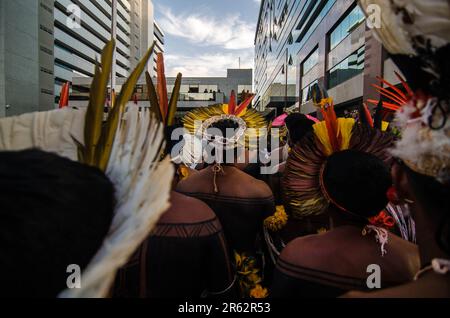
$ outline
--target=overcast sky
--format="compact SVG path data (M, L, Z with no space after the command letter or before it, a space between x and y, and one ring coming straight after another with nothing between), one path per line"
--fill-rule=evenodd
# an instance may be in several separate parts
M180 71L185 77L200 76L226 76L226 68L237 68L239 57L241 58L241 68L253 68L254 46L254 37L259 10L260 0L153 0L155 11L155 17L165 34L165 54L166 76L174 76Z

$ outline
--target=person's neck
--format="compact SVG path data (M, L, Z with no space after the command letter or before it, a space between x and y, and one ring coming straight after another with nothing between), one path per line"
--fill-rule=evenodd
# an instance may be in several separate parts
M449 255L440 248L436 239L436 234L439 230L441 219L435 216L442 215L439 211L431 211L431 209L427 209L418 201L414 201L416 202L410 205L410 209L413 211L414 219L416 226L416 231L417 243L419 247L421 262L422 266L430 263L433 258L443 258L448 259Z
M234 168L236 168L236 164L235 163L231 164L232 163L228 163L226 164L220 164L220 165L224 170L228 170ZM213 169L216 164L214 164L209 167L212 169Z
M335 228L345 226L349 226L361 228L365 225L362 218L360 219L353 216L347 212L341 210L336 208L337 207L330 207L328 211L330 218L330 224L331 228Z

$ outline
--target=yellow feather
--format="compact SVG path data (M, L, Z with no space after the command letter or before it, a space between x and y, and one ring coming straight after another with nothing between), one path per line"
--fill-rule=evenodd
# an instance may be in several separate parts
M154 113L160 122L163 122L163 118L159 105L157 94L151 76L148 71L145 74L149 100L150 102L150 109L152 113Z
M107 87L112 64L112 58L115 47L115 41L113 40L109 41L103 50L101 57L101 67L96 64L95 72L90 91L90 98L85 118L84 139L84 143L85 145L83 151L84 153L82 157L84 163L91 165L95 165L95 150L100 139L101 135L101 125L103 118L104 108L106 97Z
M229 109L228 104L223 104L222 107L224 113L227 114L228 114L228 107Z
M340 134L342 140L340 150L345 150L349 148L351 136L352 136L352 132L355 121L353 118L338 118L338 134Z
M328 156L332 154L333 152L331 144L329 139L328 132L325 121L320 122L313 125L314 132L316 136L320 142L323 146L325 151L325 154Z
M166 121L167 126L169 126L173 125L176 111L177 110L177 106L179 95L181 84L182 78L182 74L178 73L172 93L168 108L167 120Z
M105 130L102 135L100 143L96 150L96 162L98 167L103 171L106 169L109 159L116 131L121 117L124 111L126 104L130 99L134 91L135 86L145 67L154 49L155 43L153 43L131 74L125 83L122 87L120 94L116 101L116 104L109 115L105 126Z

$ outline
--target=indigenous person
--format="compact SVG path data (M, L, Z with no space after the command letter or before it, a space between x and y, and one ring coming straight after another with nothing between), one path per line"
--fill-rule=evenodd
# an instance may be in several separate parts
M407 94L395 94L395 99L387 105L397 110L395 122L401 133L401 138L396 143L392 151L396 159L392 169L395 191L394 199L408 205L416 222L416 234L423 268L416 275L414 281L400 286L372 293L351 293L346 296L372 297L450 297L450 242L449 227L450 142L449 106L450 102L450 64L448 60L450 53L450 3L444 0L428 1L415 1L405 4L400 1L393 1L386 3L371 2L379 5L386 14L382 18L382 26L377 32L384 46L389 52L397 65L405 76L411 89ZM394 37L385 32L387 25L399 35ZM370 1L360 1L364 10L368 7Z
M236 271L244 273L237 278L242 296L249 297L252 290L257 291L260 287L262 270L261 266L262 236L263 220L274 212L274 200L271 190L265 183L254 178L239 169L235 165L237 153L237 148L243 149L249 146L251 137L257 137L258 128L264 128L266 124L262 116L252 109L246 109L252 98L247 99L240 105L236 107L234 99L233 93L229 105L220 105L197 109L187 114L183 120L186 128L193 133L200 134L207 145L211 155L208 159L210 165L179 183L177 187L178 192L202 200L213 210L221 222L230 251L234 255ZM202 121L198 131L194 130L194 121Z
M415 272L420 265L416 246L390 233L387 229L394 222L388 217L377 217L385 208L388 202L386 194L392 183L388 167L383 161L389 162L389 156L386 151L392 140L391 136L376 130L355 123L353 119L336 118L332 105L326 104L322 111L326 120L314 125L314 135L304 138L301 146L294 147L288 160L286 174L286 187L292 203L298 206L297 213L327 213L331 219L331 230L327 232L298 238L290 242L282 251L278 259L271 293L275 297L308 297L313 296L336 297L352 289L367 290L367 269L370 264L378 264L382 272L381 288L396 285L412 280Z
M307 117L306 115L298 113L292 113L286 117L285 122L288 132L288 144L291 148L296 144L300 143L303 137L313 132L314 121Z
M234 296L236 292L234 281L235 276L231 267L231 261L220 221L209 206L198 199L172 191L170 197L170 208L162 215L155 228L135 253L128 263L120 270L116 279L114 297L179 298L220 297ZM169 140L174 127L166 127L166 134L167 146L166 153L171 153L172 148L178 141ZM184 179L179 168L171 188L176 188L176 180Z
M82 271L86 268L92 258L100 247L112 221L114 206L114 186L102 171L51 153L31 149L17 152L0 152L0 215L2 227L0 238L0 246L2 253L0 260L0 269L1 297L56 297L63 289L67 288L66 282L68 277L67 271L69 264L76 264Z
M150 235L144 242L125 267L122 268L117 277L115 297L195 298L233 295L234 274L232 273L231 262L220 222L209 206L197 199L172 191L170 201L171 206L163 215Z
M88 107L84 109L65 108L46 112L38 112L0 119L0 151L17 151L35 148L50 151L68 159L64 160L54 155L27 152L11 155L7 153L2 158L9 164L2 167L2 180L9 179L7 189L15 182L16 191L3 204L2 213L6 218L1 224L12 222L4 232L2 250L7 252L11 245L18 248L11 252L19 259L12 270L21 269L22 263L29 269L21 272L24 279L33 273L29 280L37 285L31 286L19 278L5 278L8 284L19 282L12 289L16 295L28 293L32 296L40 296L38 288L43 290L42 296L75 297L108 297L117 271L124 264L153 228L158 219L167 208L173 172L173 168L168 160L159 161L158 151L164 138L162 130L156 126L148 111L139 112L138 107L125 107L132 94L135 84L151 55L153 48L149 49L124 86L113 108L104 120L104 109L108 72L111 68L115 41L110 41L104 48L100 65L96 68ZM20 162L21 169L12 177L9 170L15 161ZM4 263L6 270L11 269L12 264L10 258ZM65 278L59 273L50 273L53 269L68 274ZM15 232L19 233L19 239L10 235ZM29 272L36 267L39 273ZM31 178L21 170L31 173ZM9 212L16 212L12 219ZM37 214L44 216L38 221ZM39 180L39 186L32 179ZM42 258L45 264L38 264ZM67 261L66 269L61 268ZM67 283L72 279L73 286Z

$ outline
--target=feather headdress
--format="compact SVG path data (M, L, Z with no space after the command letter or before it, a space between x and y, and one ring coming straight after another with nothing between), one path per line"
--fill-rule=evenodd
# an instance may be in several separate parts
M146 72L146 80L149 100L150 102L150 109L161 122L167 127L173 125L175 117L181 84L182 78L182 74L178 72L170 100L168 102L164 62L163 53L157 53L157 89L154 85L150 73Z
M323 89L317 86L313 95L313 102L319 107L325 120L313 125L313 134L304 138L300 144L294 146L287 161L285 174L283 183L290 212L292 216L298 219L323 213L327 208L331 199L326 195L321 179L321 174L328 157L334 153L349 149L356 150L373 154L386 161L390 158L387 150L392 143L393 137L369 126L357 124L353 118L337 118L332 100Z
M392 89L392 91L376 86L379 90L380 94L389 101L383 102L383 107L396 112L396 115L393 124L398 127L401 133L401 139L396 142L395 146L391 151L393 155L401 159L413 170L419 173L436 178L440 182L445 183L450 181L450 126L448 120L449 102L444 100L439 100L420 91L414 93L405 81L397 74L406 92L403 92L387 81L380 79L383 83ZM369 102L376 102L369 100Z
M216 105L198 108L186 114L183 120L184 126L190 134L200 137L200 139L207 139L207 129L216 122L226 119L234 121L239 125L235 135L228 138L224 137L221 141L224 145L229 144L233 147L238 144L244 145L248 146L249 142L252 138L257 138L260 134L259 129L267 127L267 123L262 115L252 108L247 108L255 96L250 96L240 104L236 106L236 97L234 91L231 92L230 100L228 104Z
M392 56L393 60L402 71L413 89L403 96L399 93L389 96L391 109L396 111L395 124L401 133L401 139L397 142L391 154L401 159L414 171L434 178L441 183L448 184L450 180L450 124L448 119L450 108L450 63L448 57L450 53L450 2L446 0L434 0L426 1L412 0L408 1L400 0L360 0L363 9L369 14L369 7L374 4L379 6L382 11L380 28L375 29L383 45Z
M417 55L418 51L429 45L435 48L441 47L450 42L450 13L448 0L359 0L360 5L369 17L373 16L375 6L379 8L379 16L375 17L381 19L381 25L373 27L373 29L387 50L392 54L413 55Z
M168 207L173 168L168 159L159 162L159 150L163 142L163 129L149 111L139 112L137 107L124 107L131 97L136 83L144 68L153 50L152 46L125 83L104 125L103 121L103 109L114 47L114 41L110 41L103 50L101 64L97 65L91 89L89 107L85 110L65 109L24 115L20 117L1 119L0 149L23 149L35 147L65 155L73 159L78 158L81 162L101 168L115 185L116 205L110 230L101 247L82 273L82 287L78 289L67 289L61 293L59 297L106 297L113 282L117 269L125 264L138 246L150 232L160 216Z

